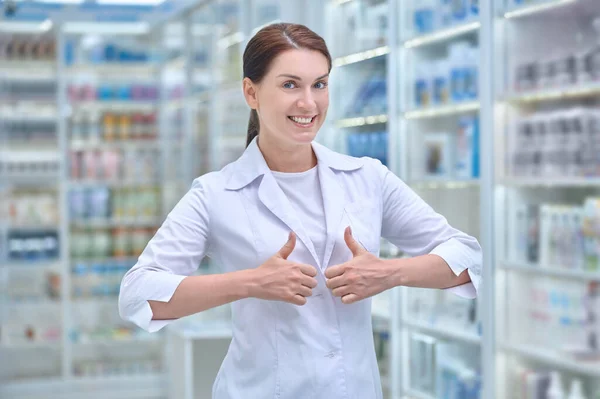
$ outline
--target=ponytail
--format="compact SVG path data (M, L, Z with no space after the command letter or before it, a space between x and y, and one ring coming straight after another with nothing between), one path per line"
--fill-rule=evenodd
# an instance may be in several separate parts
M246 147L250 146L249 145L256 136L258 136L259 132L259 121L257 111L253 108L250 113L250 117L249 119L247 132Z

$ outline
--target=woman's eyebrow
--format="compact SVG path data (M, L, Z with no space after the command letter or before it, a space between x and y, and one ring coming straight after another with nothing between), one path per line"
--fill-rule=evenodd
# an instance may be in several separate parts
M285 77L301 81L303 79L300 77L295 75L285 74L281 74L276 77ZM324 78L328 76L330 74L328 73L327 73L315 79L315 80L319 80Z

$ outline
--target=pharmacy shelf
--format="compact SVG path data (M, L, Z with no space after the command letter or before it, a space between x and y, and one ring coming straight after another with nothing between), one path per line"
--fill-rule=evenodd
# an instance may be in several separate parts
M37 188L40 187L55 187L59 178L59 174L57 170L56 172L44 173L29 172L17 173L0 173L0 184L4 184L16 186L32 186Z
M583 99L593 97L600 95L600 85L596 84L591 85L556 88L545 90L531 91L520 93L510 93L500 97L503 101L514 104L524 104L541 103L555 101L562 101L572 99Z
M111 188L130 188L150 186L156 186L161 184L158 180L135 179L127 180L112 180L90 179L76 179L70 181L69 185L73 188L81 188L88 187L105 186Z
M78 141L72 141L70 148L75 151L92 150L135 150L139 149L146 150L159 149L161 145L158 141L153 139L145 140L119 140L98 142Z
M25 307L29 306L34 307L55 307L61 305L62 301L59 299L54 299L47 297L41 297L37 298L17 299L19 300L9 299L6 304L12 307Z
M575 280L592 281L600 281L600 271L596 272L573 270L568 270L556 268L540 267L539 265L506 261L499 263L499 268L509 271L514 271L519 273L542 276L562 278Z
M158 66L150 63L106 63L104 64L98 64L94 65L90 64L85 64L73 65L66 68L67 76L74 76L83 73L104 76L109 75L107 76L123 77L124 74L129 78L139 78L154 79Z
M132 337L128 337L126 338L119 338L109 339L111 338L101 339L81 340L72 343L72 345L81 347L86 346L111 346L109 347L124 345L143 345L152 344L154 345L162 342L162 337L146 337L142 338Z
M78 258L71 258L71 263L82 263L86 264L101 263L131 263L133 264L137 262L138 258L136 257L123 257L108 256L104 257L100 257Z
M574 373L585 375L594 378L600 378L600 361L592 362L588 362L572 359L564 353L550 351L542 348L537 348L532 346L504 343L500 346L503 351L514 354L542 363Z
M113 100L109 101L94 101L77 103L72 105L74 113L84 112L87 113L97 113L109 111L120 112L133 112L137 111L142 112L151 112L156 110L158 106L155 100L140 101L132 100Z
M56 224L47 224L42 223L38 224L15 225L6 226L6 230L13 232L25 232L38 231L42 230L43 231L47 231L58 230L59 226Z
M390 53L390 48L387 46L382 46L376 48L351 54L344 56L335 58L333 61L333 67L339 67L357 63L387 55Z
M448 42L460 37L476 32L481 28L481 24L478 20L447 28L427 34L417 36L407 40L405 40L403 44L405 48L414 48Z
M72 227L84 228L96 228L101 229L119 227L158 227L162 223L162 219L157 217L155 218L121 219L117 218L109 219L95 219L73 220L71 222Z
M460 189L471 188L480 186L480 181L476 179L469 180L429 180L423 181L417 180L408 182L409 186L415 189L422 190L449 189Z
M434 396L430 394L410 389L405 392L404 398L407 399L435 399L435 396Z
M368 125L383 124L387 123L389 117L385 114L379 114L381 115L376 115L360 117L347 118L336 121L336 126L339 128L345 128L365 126Z
M593 178L571 177L561 177L551 178L543 177L539 178L533 177L518 177L514 178L509 178L501 179L500 183L507 186L528 188L527 187L535 188L542 187L555 188L596 187L600 188L600 178L595 177Z
M425 108L419 108L404 112L403 117L408 120L423 119L430 119L451 116L456 116L467 113L477 112L480 108L480 104L477 100L468 102Z
M38 260L16 261L12 261L10 260L6 263L0 263L0 268L13 269L18 269L41 268L61 268L62 266L60 260L56 259L57 260Z
M51 342L34 342L12 343L0 343L0 351L10 351L39 350L51 350L53 351L62 350L62 346L60 341L55 341Z
M473 345L480 345L482 341L481 337L475 334L460 330L423 322L411 321L404 319L402 323L406 327L424 334L426 334L438 337Z
M535 4L529 4L524 6L520 6L512 7L504 11L502 16L507 19L517 18L534 15L558 8L573 4L579 0L547 0L545 1L540 1Z
M38 102L32 102L22 103L17 106L0 105L0 117L3 122L29 122L33 123L38 122L56 122L58 115L56 108L48 105L48 101L42 103Z
M168 380L165 374L157 373L151 373L143 375L131 375L103 377L75 377L67 380L55 378L39 379L5 383L0 386L0 398L29 398L60 399L80 399L84 397L88 399L124 398L133 399L164 399L167 395Z
M56 61L11 61L3 60L0 64L0 81L13 80L52 80L56 79Z

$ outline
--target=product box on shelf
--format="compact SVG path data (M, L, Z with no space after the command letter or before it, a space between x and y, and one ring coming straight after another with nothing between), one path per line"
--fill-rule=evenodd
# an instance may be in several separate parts
M478 97L478 56L479 51L477 47L473 47L467 42L456 42L449 47L449 54L447 58L415 64L414 100L416 108L438 106L467 101L475 101Z
M560 87L566 87L587 84L600 81L600 18L596 17L592 22L592 26L595 31L595 44L590 46L585 45L582 34L577 35L576 45L563 50L558 54L554 52L549 56L524 59L516 64L514 75L514 87L516 91L545 90Z
M19 61L53 61L56 56L56 42L52 37L38 36L39 37L23 36L17 34L0 38L0 60Z
M473 362L473 354L457 344L444 341L438 341L435 347L436 352L435 357L436 391L437 397L451 397L465 399L477 399L481 398L482 381L481 370L474 366L480 362Z
M594 272L600 271L600 199L593 197L587 197L581 206L549 204L530 204L522 203L514 207L513 211L514 223L513 245L514 251L513 256L515 261L524 262L544 268L550 268L575 271Z
M352 132L348 134L347 138L348 152L350 156L359 157L365 156L377 159L387 166L388 156L388 132L370 132L354 133Z
M479 0L413 0L413 26L416 34L424 34L450 27L454 25L461 24L477 19L479 14Z
M72 294L73 298L105 297L114 297L119 294L121 281L124 275L135 263L134 259L125 259L121 260L109 260L102 262L99 261L94 263L84 262L76 262L73 267L72 272Z
M455 145L452 133L437 132L439 133L427 133L423 139L424 156L423 163L424 170L423 177L426 178L447 179L452 177L455 163L454 151Z
M119 258L127 258L139 256L149 241L155 233L156 228L140 228L119 227L115 228L101 228L95 229L73 228L71 234L71 256L76 259L99 259L112 257Z
M385 77L378 73L377 73L365 81L360 87L353 100L347 108L345 113L346 117L366 116L383 114L387 113L387 83Z
M577 108L536 113L516 119L510 134L510 159L513 176L567 177L594 177L600 175L600 112L592 108Z
M59 259L59 253L60 252L58 231L54 230L36 230L24 231L20 230L14 231L7 232L7 256L9 261L35 262L55 260Z

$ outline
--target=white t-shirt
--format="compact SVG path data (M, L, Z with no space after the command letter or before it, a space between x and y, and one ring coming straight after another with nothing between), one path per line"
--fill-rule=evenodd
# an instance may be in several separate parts
M323 262L327 236L326 223L323 200L317 168L316 166L306 172L290 173L271 171L280 187L294 208L305 230L312 242L320 262Z

